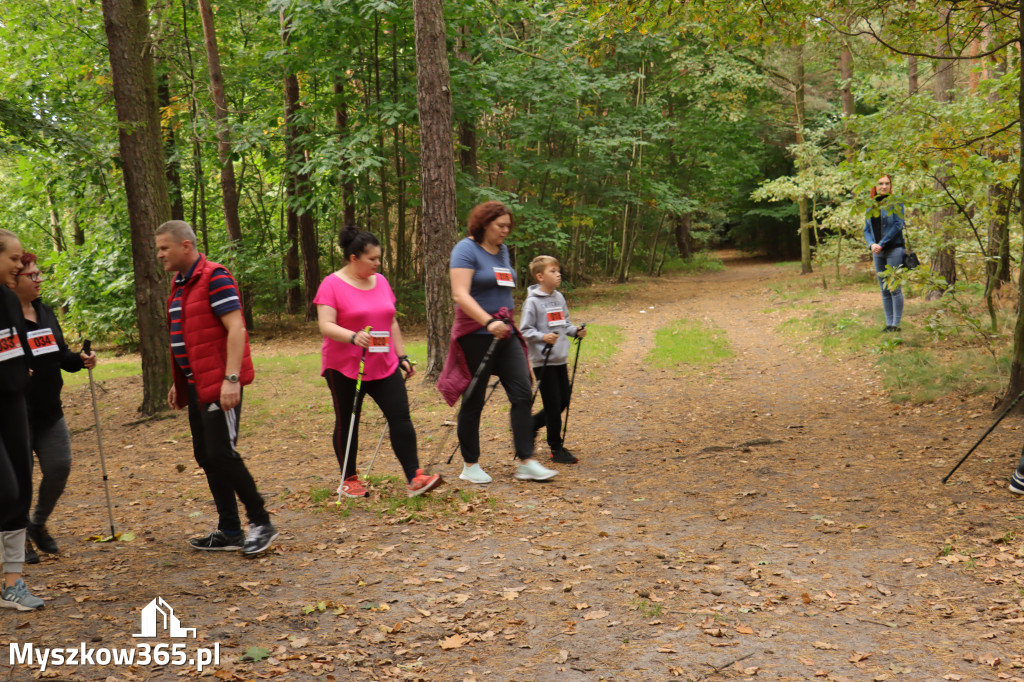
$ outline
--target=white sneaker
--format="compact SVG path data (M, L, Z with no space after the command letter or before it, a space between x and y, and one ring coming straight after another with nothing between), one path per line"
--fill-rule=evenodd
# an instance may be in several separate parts
M458 476L462 480L477 484L486 484L492 482L492 477L485 473L477 462L472 464L465 464L462 473Z
M534 459L531 459L518 466L514 478L518 480L524 480L545 481L557 475L557 471L544 466Z

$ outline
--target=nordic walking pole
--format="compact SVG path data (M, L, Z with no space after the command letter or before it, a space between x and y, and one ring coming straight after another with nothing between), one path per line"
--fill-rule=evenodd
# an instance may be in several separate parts
M561 439L564 444L569 418L569 411L571 404L572 397L580 348L583 339L577 337L576 342L576 349L569 394L565 410L565 419L561 436ZM578 331L586 328L586 323L578 326Z
M369 465L364 475L364 479L366 479L371 471L377 455L381 447L383 439L389 430L389 424L385 421L385 425L380 436Z
M98 446L101 464L101 471L105 489L110 529L111 539L115 539L115 532L112 505L109 489L108 476L105 464L104 449L103 451L100 420L98 409L98 405L93 377L93 371L89 367L88 374L94 415ZM91 354L91 341L87 339L84 342L82 352L86 354Z
M343 492L345 477L356 420L356 413L363 375L364 371L367 348L363 348L361 355L357 377L355 390L346 445L344 461L342 469L342 480L338 490L338 499L336 504L340 505ZM362 331L370 332L372 327L368 326Z
M389 426L386 421L383 431L382 431L372 457L371 458L369 465L364 474L364 478L368 478L369 473L372 469L376 457L381 447L383 439L389 430Z
M455 418L457 424L459 414L460 414L465 400L467 396L471 395L483 373L484 368L488 365L491 358L500 340L497 336L493 336L490 345L489 345L482 360L476 369L467 390L463 393L462 402L460 402L460 407ZM446 463L450 464L454 456L455 451L454 448Z
M483 404L485 406L500 383L500 379L496 379L494 383L489 388ZM458 449L460 444L456 438L456 442L451 451L449 456L448 463L452 461L455 453ZM457 427L457 421L458 415L456 415L456 429Z
M1002 420L1017 404L1024 396L1024 391L1022 391L1000 415L997 419L971 448L942 480L942 484L946 484L953 474L996 427Z
M544 362L541 371L541 376L537 378L537 383L531 401L531 411L534 404L535 404L535 400L545 373L546 373L546 368L553 345L551 344L546 344L543 350L544 358Z
M544 358L544 362L542 366L540 375L536 380L536 384L535 389L531 398L530 408L532 414L532 409L543 378L546 373L546 368L553 345L551 344L546 344L543 350ZM517 455L513 451L513 459L514 461Z

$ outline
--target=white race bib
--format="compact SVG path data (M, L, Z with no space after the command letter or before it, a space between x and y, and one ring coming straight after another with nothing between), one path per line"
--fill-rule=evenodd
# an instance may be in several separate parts
M21 356L25 354L19 337L14 328L0 330L0 362L6 361Z
M495 274L497 285L505 287L514 287L515 283L513 274L511 270L507 268L494 267L493 269Z
M559 327L567 325L563 309L559 307L560 308L550 308L546 310L547 323L549 327Z
M367 352L374 353L386 353L390 351L390 331L370 331L371 341Z
M56 352L59 350L53 331L49 328L45 328L27 332L27 341L30 352L35 357L46 354Z

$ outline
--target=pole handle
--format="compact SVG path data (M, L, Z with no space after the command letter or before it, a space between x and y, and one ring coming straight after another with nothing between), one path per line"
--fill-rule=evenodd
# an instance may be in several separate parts
M82 352L87 355L92 353L91 348L91 340L87 339L83 342Z

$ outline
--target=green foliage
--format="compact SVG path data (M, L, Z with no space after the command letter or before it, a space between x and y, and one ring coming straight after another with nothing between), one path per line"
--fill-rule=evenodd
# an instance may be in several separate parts
M68 310L63 326L69 340L76 337L110 341L131 346L138 342L135 317L134 280L129 248L122 242L120 248L108 249L96 242L90 242L87 246L57 254L50 263L43 262L41 267L49 276L43 287L43 299Z

